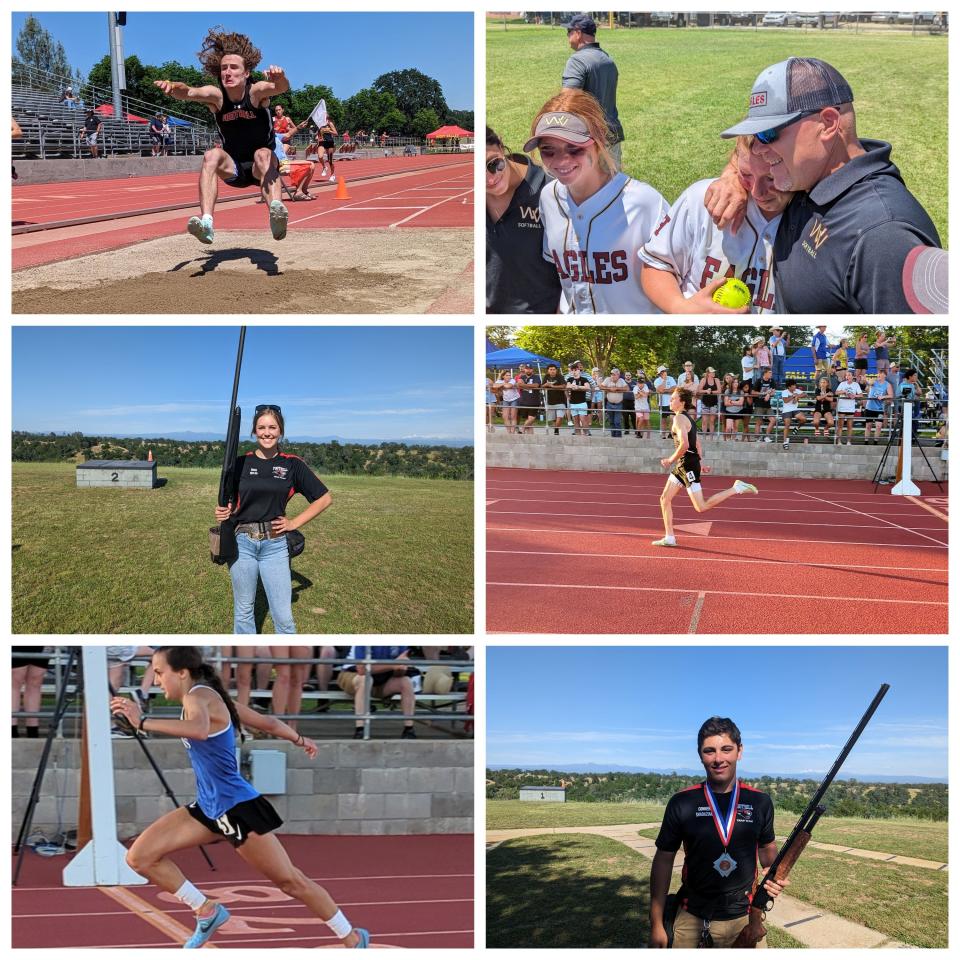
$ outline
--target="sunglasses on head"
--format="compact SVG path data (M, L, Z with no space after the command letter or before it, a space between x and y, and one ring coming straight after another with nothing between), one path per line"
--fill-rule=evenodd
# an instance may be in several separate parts
M803 112L793 120L778 127L759 132L755 136L757 141L764 145L769 145L777 140L780 131L807 117L821 113L820 109L808 110Z
M487 173L491 175L501 172L505 168L506 162L505 158L502 157L489 160L485 163Z
M261 404L255 407L255 417L265 412L273 412L277 414L282 415L281 407L271 404Z

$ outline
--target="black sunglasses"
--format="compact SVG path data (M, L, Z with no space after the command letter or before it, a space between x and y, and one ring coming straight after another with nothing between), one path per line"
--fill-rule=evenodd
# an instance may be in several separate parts
M505 168L506 164L505 158L501 157L492 159L485 164L487 173L491 175L501 172Z
M755 135L757 140L762 144L768 145L776 141L779 135L779 131L809 116L821 113L820 109L803 111L799 116L789 122L778 127L759 132Z
M282 415L281 407L271 404L261 404L256 406L255 411L255 417L265 412L274 412L277 414Z

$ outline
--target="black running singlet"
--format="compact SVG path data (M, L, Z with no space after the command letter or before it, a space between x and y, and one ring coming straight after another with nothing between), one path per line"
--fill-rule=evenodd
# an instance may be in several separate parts
M276 141L270 112L266 106L253 107L250 94L251 82L248 78L242 100L238 103L232 103L222 85L220 87L223 98L223 105L215 114L215 120L222 139L224 151L239 163L252 161L256 150L265 147L274 150Z

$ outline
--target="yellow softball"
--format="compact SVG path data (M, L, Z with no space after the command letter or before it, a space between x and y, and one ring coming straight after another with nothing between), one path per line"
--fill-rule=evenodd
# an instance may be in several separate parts
M714 292L712 299L716 303L728 309L739 309L749 305L751 301L751 294L747 286L740 279L730 278Z

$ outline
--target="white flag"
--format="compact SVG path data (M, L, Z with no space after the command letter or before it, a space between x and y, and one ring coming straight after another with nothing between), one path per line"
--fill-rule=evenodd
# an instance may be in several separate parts
M324 99L321 99L311 114L311 119L319 129L320 128L327 124L327 108Z

